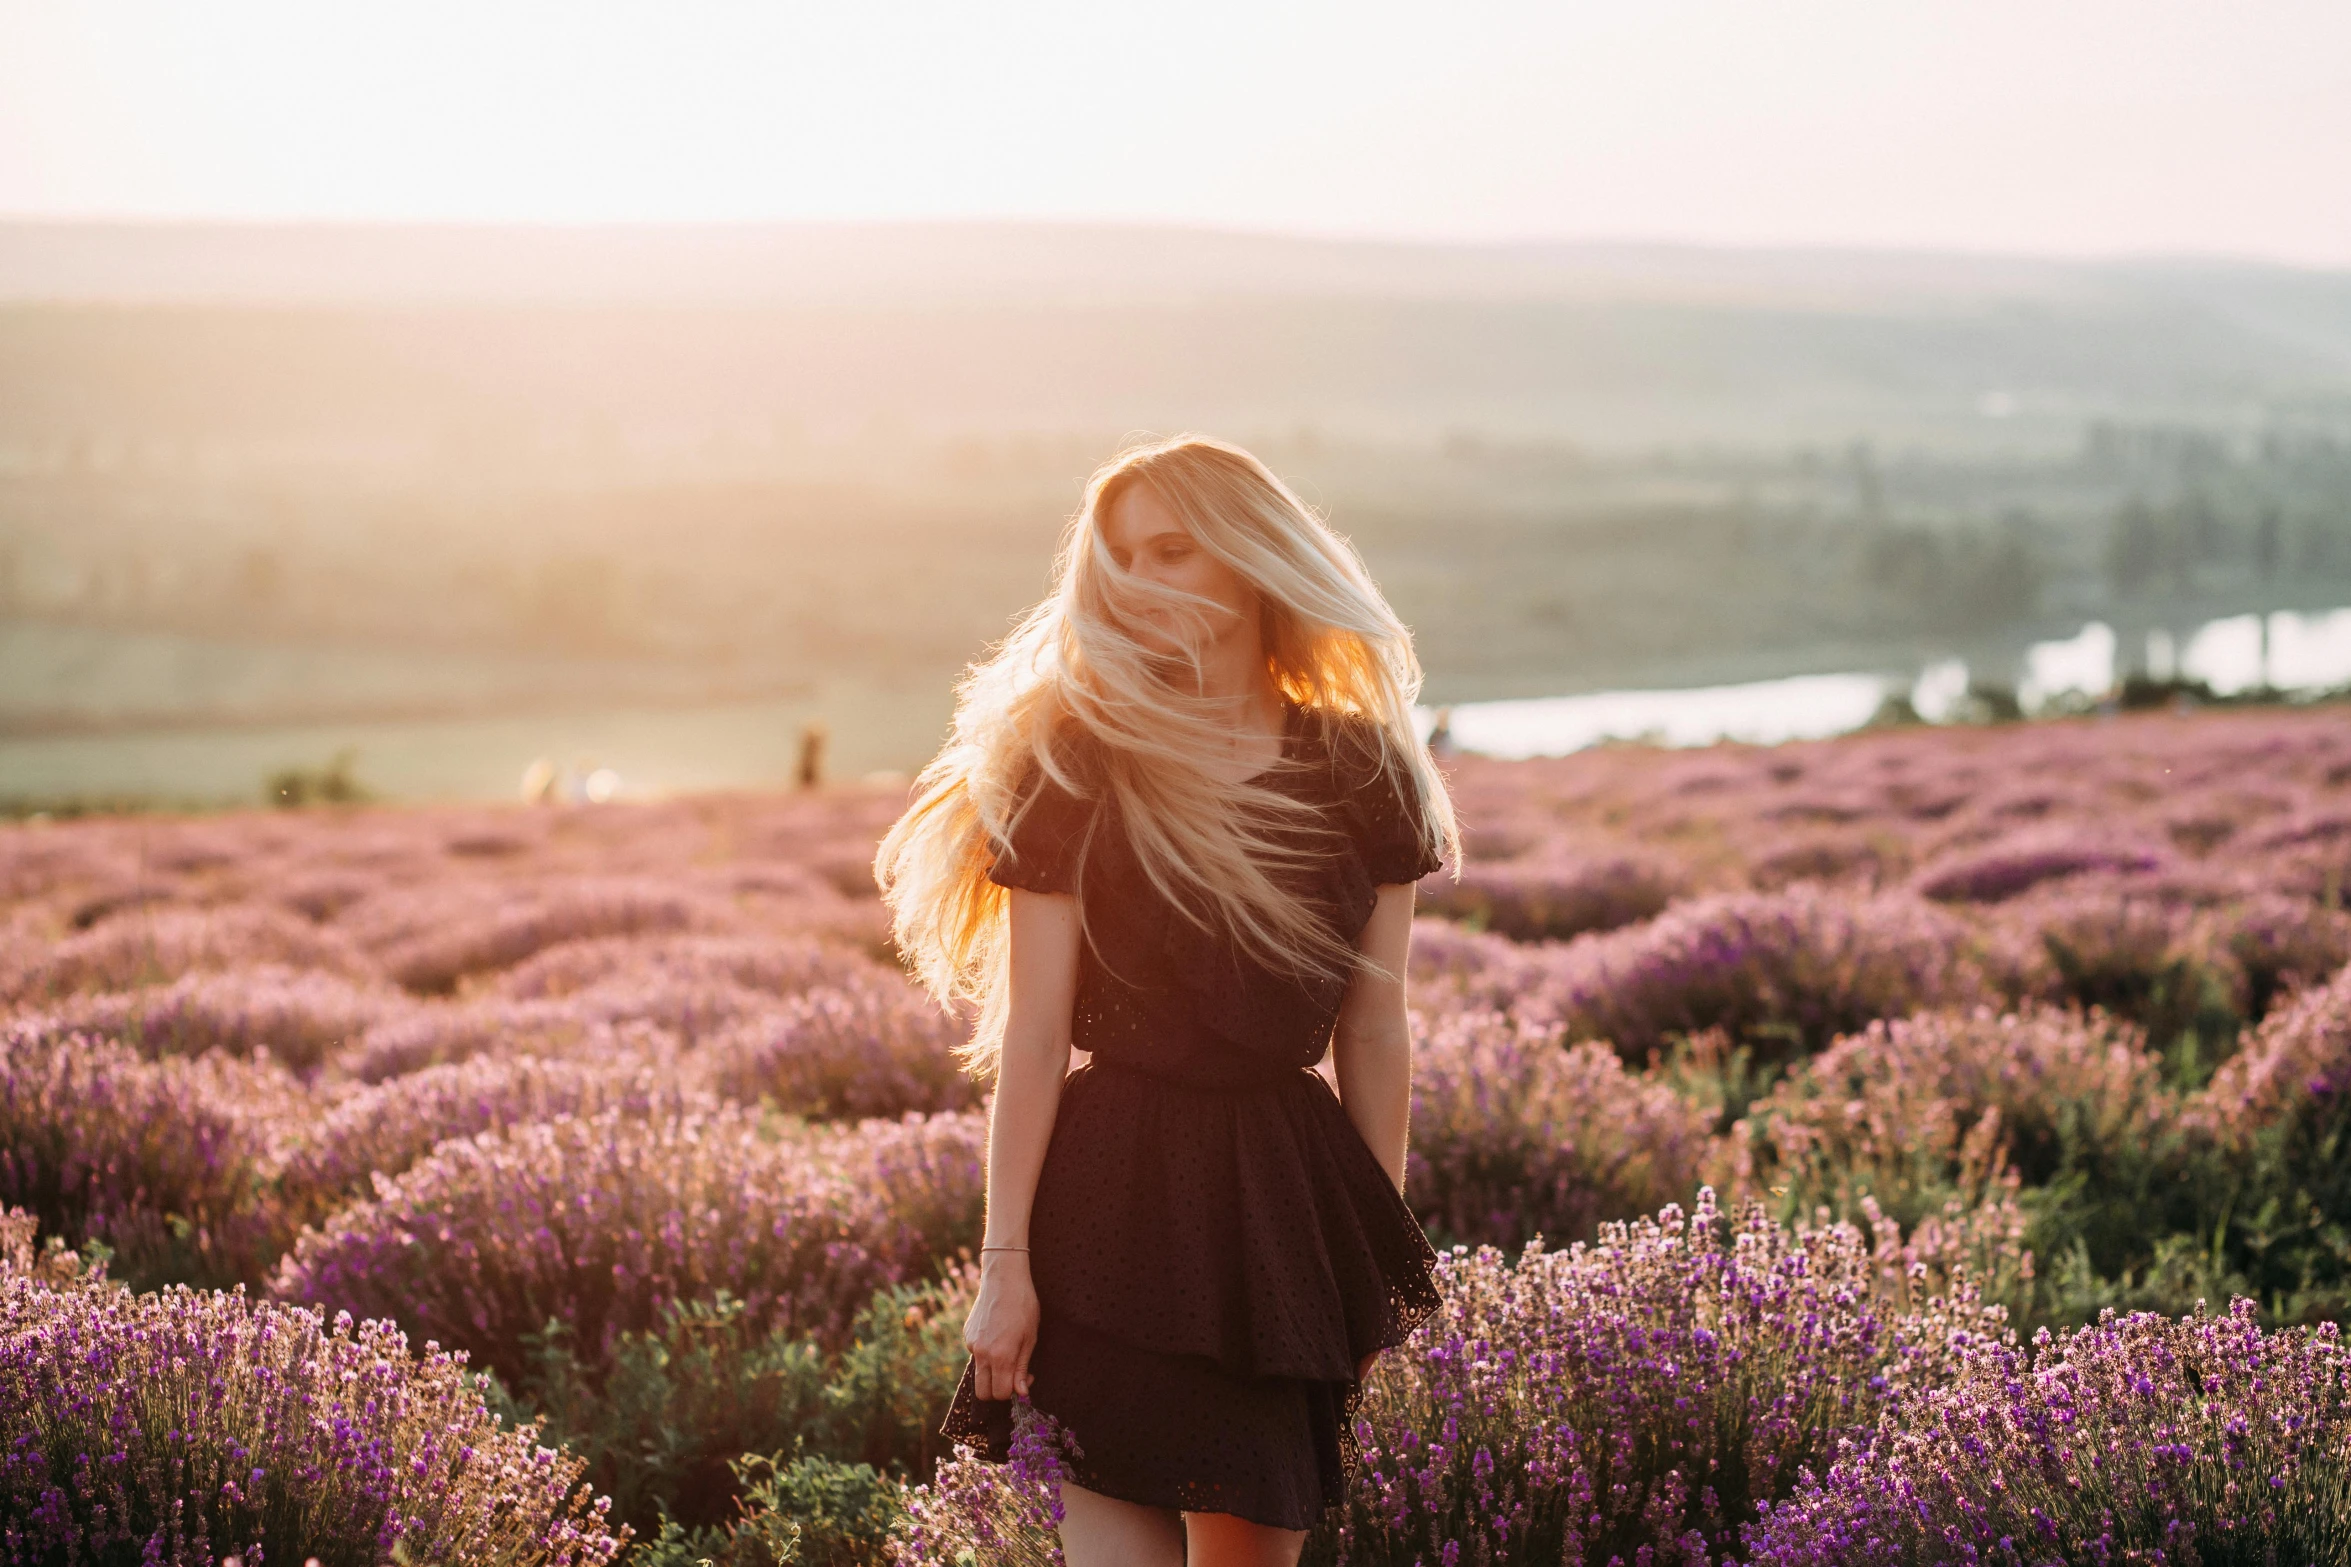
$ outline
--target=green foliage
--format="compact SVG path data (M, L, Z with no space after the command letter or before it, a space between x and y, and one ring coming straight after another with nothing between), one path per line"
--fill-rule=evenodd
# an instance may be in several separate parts
M848 1464L813 1456L779 1468L770 1460L745 1460L745 1476L763 1465L768 1475L750 1486L745 1512L753 1519L789 1518L799 1531L800 1561L808 1567L858 1567L874 1559L904 1510L902 1485L866 1464Z
M720 1526L690 1528L665 1518L658 1533L628 1558L628 1567L864 1567L880 1559L891 1531L904 1513L904 1486L870 1466L808 1456L784 1463L782 1455L747 1454L730 1465L743 1494L736 1515Z
M726 1297L671 1305L654 1331L624 1335L606 1369L584 1364L557 1323L532 1339L528 1374L513 1391L489 1382L490 1405L514 1420L546 1416L543 1441L562 1444L588 1462L588 1483L613 1498L612 1515L664 1551L698 1552L722 1564L865 1559L836 1555L838 1538L877 1543L893 1517L900 1482L927 1479L946 1445L936 1434L967 1353L960 1337L972 1282L960 1272L937 1282L885 1288L858 1314L849 1348L832 1357L812 1340L752 1329L741 1301ZM788 1533L802 1555L758 1555L783 1551ZM753 1487L745 1466L767 1477ZM654 1558L686 1563L693 1555Z
M357 753L352 747L339 749L324 766L316 769L294 766L276 770L266 777L263 788L264 798L276 806L292 808L314 803L359 803L373 799L375 795L353 776L352 769Z
M1731 1138L1737 1156L1723 1176L1769 1198L1783 1219L1827 1210L1857 1218L1866 1199L1907 1230L1940 1214L2012 1193L2036 1267L1999 1297L2021 1330L2089 1324L2106 1308L2178 1314L2244 1294L2277 1326L2351 1317L2351 1116L2330 1041L2341 1027L2323 994L2276 1018L2213 1069L2194 1030L2152 1049L2143 1027L2103 1015L2049 1009L2004 1017L1923 1016L1873 1029L1805 1062L1751 1107ZM1706 1054L1690 1050L1674 1061L1689 1093L1707 1093Z
M1671 1035L1666 1053L1653 1070L1658 1079L1672 1087L1678 1096L1712 1114L1711 1132L1718 1136L1727 1134L1786 1073L1786 1061L1758 1061L1753 1044L1733 1042L1724 1030L1710 1029L1695 1033Z
M2200 1210L2194 1231L2218 1281L2197 1293L2215 1303L2239 1292L2260 1301L2265 1318L2284 1325L2351 1319L2351 1120L2336 1093L2320 1096L2256 1130L2240 1143L2209 1146L2186 1184Z
M2149 1045L2165 1058L2176 1087L2196 1088L2231 1048L2245 1020L2238 1014L2228 975L2202 954L2167 945L2140 951L2126 941L2080 939L2078 933L2055 927L2042 933L2044 947L2069 1001L2134 1021L2145 1028Z
M614 1499L613 1517L649 1535L666 1515L705 1526L725 1518L737 1492L728 1465L743 1453L783 1446L822 1409L827 1367L823 1351L809 1340L759 1334L745 1328L743 1302L723 1295L715 1300L676 1303L666 1311L656 1332L625 1335L601 1376L575 1353L567 1325L553 1319L529 1344L530 1372L512 1395L494 1384L490 1404L518 1421L545 1414L545 1441L561 1444L588 1461L588 1483Z
M629 1556L628 1567L793 1567L809 1559L803 1555L803 1529L787 1510L775 1506L778 1477L772 1460L747 1454L729 1465L745 1496L735 1517L720 1525L689 1528L665 1516L657 1533Z

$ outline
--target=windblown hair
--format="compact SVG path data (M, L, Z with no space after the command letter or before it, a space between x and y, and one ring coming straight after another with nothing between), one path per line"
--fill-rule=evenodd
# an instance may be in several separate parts
M1009 840L1030 779L1042 774L1123 826L1136 861L1177 912L1278 971L1332 977L1370 967L1279 874L1317 856L1312 806L1254 779L1239 785L1214 778L1197 759L1224 752L1231 730L1230 704L1201 696L1202 655L1222 606L1119 570L1101 530L1116 500L1132 486L1147 485L1205 550L1248 582L1259 597L1261 637L1274 683L1313 717L1357 716L1344 730L1369 741L1356 776L1409 784L1425 843L1457 864L1459 837L1446 787L1411 725L1422 674L1407 630L1382 597L1354 549L1249 452L1218 440L1189 435L1126 449L1095 473L1059 547L1052 590L989 656L964 674L950 740L916 779L914 803L882 840L874 865L898 945L919 979L944 1005L977 1004L977 1025L960 1058L976 1077L995 1073L1008 1012L1008 893L986 875ZM1133 631L1144 610L1167 609L1180 654L1147 644Z

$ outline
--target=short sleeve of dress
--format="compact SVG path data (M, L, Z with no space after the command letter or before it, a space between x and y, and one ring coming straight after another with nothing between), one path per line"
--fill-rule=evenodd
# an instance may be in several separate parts
M1393 774L1373 766L1362 773L1349 791L1362 860L1375 886L1415 882L1439 869L1444 862L1423 840L1418 789L1410 773Z
M1076 890L1076 861L1091 814L1090 807L1040 771L1032 770L1022 785L1008 847L998 855L987 876L1000 886L1047 893L1070 893Z

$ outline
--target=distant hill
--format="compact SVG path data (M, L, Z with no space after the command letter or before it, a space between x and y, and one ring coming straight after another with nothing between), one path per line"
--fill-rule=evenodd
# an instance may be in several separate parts
M1144 224L982 222L687 225L458 225L0 221L0 302L292 304L421 302L775 305L854 299L901 304L980 299L1139 303L1251 294L1645 302L1762 308L1903 309L2031 301L2052 305L2170 301L2201 304L2299 335L2324 328L2336 353L2351 357L2351 274L2212 260L2071 261L2010 255L1839 249L1748 249L1600 242L1453 244L1338 239Z
M400 441L497 423L699 430L892 421L919 432L1334 427L1375 435L1455 430L1611 444L1698 441L1763 444L1873 437L1946 445L2071 443L2089 419L2116 417L2212 423L2351 418L2351 275L2221 263L2087 263L1939 254L1726 250L1624 245L1410 245L1145 227L1014 224L524 228L23 223L0 226L0 440L49 441L96 429L173 439Z
M1898 300L2085 297L2108 287L2107 270L2022 258L1834 251L1749 251L1625 244L1427 244L1344 240L1148 225L953 222L933 223L557 226L0 222L0 300L139 303L346 304L401 302L776 304L856 298L901 304L986 298L1137 303L1236 294L1860 304ZM2276 269L2225 268L2254 277Z

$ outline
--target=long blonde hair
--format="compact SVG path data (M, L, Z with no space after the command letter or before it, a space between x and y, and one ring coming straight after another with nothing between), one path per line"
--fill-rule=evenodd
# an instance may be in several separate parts
M1200 651L1219 605L1118 570L1103 534L1103 521L1127 487L1146 484L1205 550L1255 589L1269 674L1289 701L1368 721L1354 726L1377 740L1372 777L1411 783L1424 844L1457 864L1459 837L1446 787L1411 725L1422 674L1407 629L1388 606L1352 546L1251 454L1222 440L1188 434L1124 450L1094 473L1059 545L1052 590L993 652L961 678L951 738L915 780L915 802L882 839L874 864L897 944L919 980L944 1004L977 1003L977 1025L959 1057L974 1076L992 1076L1000 1055L1008 1002L1008 893L986 875L1010 837L1025 781L1038 772L1075 795L1112 803L1140 867L1176 910L1277 970L1330 977L1369 966L1277 873L1317 854L1284 842L1280 827L1310 821L1315 807L1260 782L1224 783L1197 760L1222 751L1230 733L1230 705L1199 695ZM1171 610L1181 654L1148 646L1130 630L1142 609ZM1073 768L1075 742L1097 765Z

